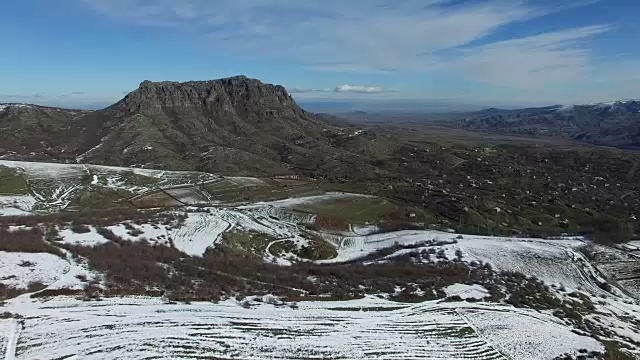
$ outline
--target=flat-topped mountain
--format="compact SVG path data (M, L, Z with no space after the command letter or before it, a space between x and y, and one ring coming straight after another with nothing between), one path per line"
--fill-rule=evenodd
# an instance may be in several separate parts
M211 81L171 82L142 82L138 88L113 105L101 110L91 112L50 108L32 105L5 105L0 112L0 126L3 138L0 155L10 159L51 160L69 162L86 162L113 165L142 166L184 170L201 170L213 172L265 174L290 174L298 166L316 168L326 162L339 151L332 146L334 139L343 130L300 108L283 86L267 84L243 75Z
M81 160L117 165L133 165L152 164L156 166L184 169L201 169L211 171L232 171L240 165L250 167L255 166L267 173L280 173L287 172L288 157L327 145L325 131L332 128L315 119L313 115L300 108L282 86L272 85L242 76L217 80L179 83L175 82L143 82L138 89L130 93L116 104L78 119L74 128L79 139L78 152Z
M173 82L159 82L143 81L137 90L128 95L116 105L126 105L130 111L139 111L145 109L144 105L152 105L178 108L191 107L200 107L215 111L221 108L227 111L238 112L245 110L259 110L261 105L269 108L274 107L286 107L295 112L302 113L301 109L295 103L283 86L277 85L265 84L258 80L248 78L243 75L211 81Z

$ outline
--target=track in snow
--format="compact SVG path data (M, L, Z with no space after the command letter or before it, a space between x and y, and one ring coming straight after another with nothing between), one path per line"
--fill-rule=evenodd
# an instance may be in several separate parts
M171 231L170 235L176 248L190 255L202 256L208 247L212 246L219 238L223 232L228 231L231 227L231 223L216 216L212 216L207 213L191 213L183 226L175 230Z
M230 301L217 304L167 305L153 300L111 299L96 304L70 300L56 300L40 304L26 304L22 311L29 316L20 337L16 359L61 358L76 356L83 359L200 358L285 359L329 358L334 359L450 359L454 358L477 359L503 359L504 357L474 333L465 319L453 310L429 306L411 306L389 311L358 311L367 302L311 303L302 304L300 309L262 305L253 309L246 309ZM382 307L394 305L388 302Z
M7 320L0 320L0 338L2 342L0 344L0 354L2 354L4 360L12 360L16 359L16 347L19 335L20 335L20 328L21 326L19 322L13 319Z

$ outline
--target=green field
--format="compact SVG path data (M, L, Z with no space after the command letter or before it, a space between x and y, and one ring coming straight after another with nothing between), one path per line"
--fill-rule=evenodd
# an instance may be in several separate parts
M289 240L278 241L272 244L269 249L271 255L278 257L284 257L289 253L299 257L299 258L313 261L331 259L337 257L337 251L335 246L320 238L315 238L311 240L308 240L308 245L299 248L293 241Z
M272 179L261 179L262 183L248 185L239 183L229 179L220 179L222 180L212 182L205 184L204 188L218 201L232 203L262 201L276 200L283 199L295 196L310 195L316 195L322 193L318 186L311 182L298 182L294 184L284 184Z
M4 167L0 166L0 195L24 195L29 193L26 179L24 175L20 170L13 168Z
M291 208L298 211L316 214L318 215L318 219L317 223L322 227L325 222L329 225L334 224L338 226L342 223L344 228L344 223L355 225L372 225L386 223L402 222L421 223L428 222L430 218L424 211L416 208L403 206L384 198L375 197L353 196L336 199L329 199L316 202L293 205Z
M276 239L269 236L269 235L253 231L242 231L234 230L234 231L223 233L221 247L216 247L220 250L225 251L230 251L234 253L244 254L248 253L254 255L261 256L264 252L269 244Z

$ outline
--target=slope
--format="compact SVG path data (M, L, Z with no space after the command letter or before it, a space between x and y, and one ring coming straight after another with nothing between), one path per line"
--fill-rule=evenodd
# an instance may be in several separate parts
M0 159L11 156L18 157L27 157L33 160L55 160L62 161L75 158L66 144L68 139L66 134L75 119L89 113L90 111L55 108L35 105L15 104L0 104Z
M630 148L640 148L640 101L630 100L624 100L606 103L586 104L510 110L489 109L474 113L467 114L464 119L453 122L456 126L467 128L492 132L511 133L527 135L546 135L566 137L593 144Z
M79 139L78 152L82 161L112 165L141 165L177 169L197 169L211 172L273 174L289 173L291 166L303 158L308 162L314 153L333 154L324 132L335 129L315 119L312 115L299 108L283 87L267 84L241 76L218 80L180 83L174 82L143 82L138 89L127 95L124 99L110 107L78 119L72 130Z

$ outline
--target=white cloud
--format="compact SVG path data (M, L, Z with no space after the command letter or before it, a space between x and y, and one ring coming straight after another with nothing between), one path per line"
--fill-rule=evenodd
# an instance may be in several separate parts
M592 54L582 42L607 30L606 26L579 27L485 44L487 37L496 33L506 26L593 1L576 1L571 4L552 7L537 6L526 0L480 0L461 3L450 0L327 0L319 1L273 0L80 0L102 13L140 25L177 27L203 37L215 48L245 56L251 55L296 61L309 69L339 72L390 73L401 71L428 72L454 72L472 80L512 87L542 86L549 81L579 78L590 70Z
M292 94L298 94L321 93L350 93L371 94L387 92L391 91L383 88L384 87L376 86L353 85L343 84L345 85L340 85L333 88L328 88L316 89L308 88L290 87L286 87L288 92Z
M382 87L376 86L349 85L345 84L346 85L340 85L335 88L334 91L340 93L346 92L359 93L380 93L386 91Z
M315 91L314 89L306 88L286 87L287 91L291 94L310 93Z
M590 51L580 46L580 41L609 30L609 26L588 26L568 30L509 40L468 48L458 51L453 58L443 62L443 67L449 71L461 73L469 78L489 83L511 87L530 88L541 87L551 82L558 82L581 79L590 69Z

